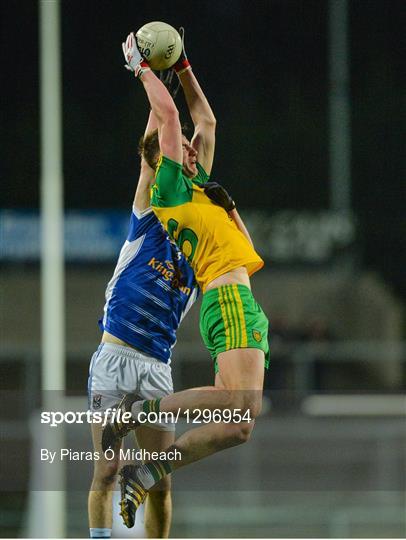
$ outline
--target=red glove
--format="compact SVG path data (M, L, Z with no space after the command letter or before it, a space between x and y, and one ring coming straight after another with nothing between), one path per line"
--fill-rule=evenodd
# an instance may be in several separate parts
M179 27L179 33L181 37L182 43L182 51L180 56L178 60L173 67L178 76L184 72L189 69L191 69L191 66L187 58L186 51L185 53L184 38L184 34L185 32L183 27Z

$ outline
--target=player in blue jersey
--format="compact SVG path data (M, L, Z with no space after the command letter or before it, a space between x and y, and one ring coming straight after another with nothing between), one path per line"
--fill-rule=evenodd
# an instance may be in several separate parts
M170 362L172 349L176 341L176 331L181 321L197 298L198 290L192 270L177 246L171 241L150 207L150 189L154 179L154 170L142 159L139 179L133 204L128 235L120 253L113 276L107 287L103 319L99 322L103 332L101 344L93 356L90 364L88 392L90 410L103 411L120 403L123 408L130 406L135 393L145 399L158 399L173 392ZM112 523L112 498L118 466L122 432L118 443L114 445L115 459L104 460L101 443L103 427L99 424L92 424L93 448L100 453L101 459L94 462L94 473L88 502L90 533L91 537L110 538ZM171 519L170 477L166 477L147 497L145 527L149 538L168 537ZM155 423L138 427L135 433L139 447L150 452L164 450L174 443L174 425ZM224 190L211 187L207 188L213 201L221 206L225 205ZM151 113L145 135L154 130L158 123ZM128 393L129 403L124 402Z
M100 324L103 332L101 344L91 359L88 389L90 410L103 411L116 405L128 393L135 393L145 399L159 398L173 392L170 362L172 349L176 341L176 331L182 319L196 299L198 291L192 270L176 245L172 243L150 207L150 188L154 178L154 172L142 158L140 176L135 195L127 238L121 250L113 276L107 287L103 318ZM119 461L120 442L116 443L114 460L109 461L104 458L101 445L102 429L101 424L92 424L92 434L94 449L100 453L101 459L94 462L94 473L88 502L90 537L107 538L111 536L112 520L112 498ZM166 477L157 490L150 493L146 505L145 526L148 537L168 537L171 520L170 480ZM174 426L170 424L141 425L135 432L139 447L150 452L164 450L174 442ZM151 112L146 133L156 128L156 122Z

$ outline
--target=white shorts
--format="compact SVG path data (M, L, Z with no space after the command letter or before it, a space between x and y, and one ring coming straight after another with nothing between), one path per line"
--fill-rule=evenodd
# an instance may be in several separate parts
M173 384L170 366L142 352L132 348L110 343L102 343L92 357L89 370L88 388L89 410L94 411L103 411L116 405L126 393L133 393L139 395L141 399L158 399L173 393ZM176 426L172 423L145 423L150 427L161 430L174 431Z

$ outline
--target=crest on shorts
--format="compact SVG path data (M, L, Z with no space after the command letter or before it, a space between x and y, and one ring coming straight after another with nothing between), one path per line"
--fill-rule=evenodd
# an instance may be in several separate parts
M262 336L261 332L257 331L258 330L253 330L252 333L253 337L257 342L261 342L262 338Z
M93 397L92 404L93 402L93 409L100 409L101 407L102 395L100 394L95 394Z

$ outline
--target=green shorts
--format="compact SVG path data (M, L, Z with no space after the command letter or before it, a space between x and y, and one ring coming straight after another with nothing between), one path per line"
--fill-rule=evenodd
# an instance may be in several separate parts
M262 350L265 354L265 368L269 366L268 320L260 306L255 300L250 289L243 285L231 284L207 291L203 296L200 314L200 330L203 340L215 363L215 371L218 372L217 359L218 354L225 351L241 348L256 348Z

